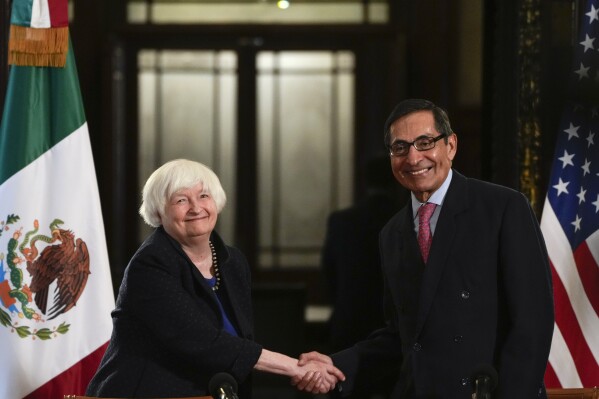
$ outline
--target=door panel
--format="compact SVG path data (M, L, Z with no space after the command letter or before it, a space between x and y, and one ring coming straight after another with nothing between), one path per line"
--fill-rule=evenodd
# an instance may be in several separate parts
M142 49L138 54L139 130L138 138L139 180L138 193L150 174L163 163L176 158L188 158L209 165L219 176L228 197L227 205L219 217L217 229L227 242L234 244L235 213L253 212L245 203L258 203L258 216L254 234L258 235L258 269L298 268L317 268L328 215L331 211L350 204L353 188L354 54L347 51L263 51L255 53L257 98L253 99L239 90L236 51ZM252 192L253 201L236 197L237 143L238 137L252 131L244 126L236 126L236 104L240 98L255 103L257 126L257 151L255 164L243 166L256 169L258 185ZM152 230L140 221L140 241Z
M327 216L333 210L351 204L353 185L353 102L353 53L326 51L262 51L257 54L258 140L258 178L259 240L258 266L263 269L292 268L317 268L325 232Z
M138 152L139 190L140 194L146 180L155 169L167 161L178 158L185 158L201 162L212 168L219 177L227 195L227 205L219 216L217 229L227 242L232 242L236 201L235 191L236 147L237 55L232 51L178 50L164 50L143 49L138 54L139 119ZM152 229L140 220L140 242Z

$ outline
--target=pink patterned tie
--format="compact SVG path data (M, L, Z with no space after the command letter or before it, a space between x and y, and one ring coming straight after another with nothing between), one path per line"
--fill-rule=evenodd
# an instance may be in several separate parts
M425 263L427 262L428 257L432 241L432 236L429 222L432 215L437 205L433 203L426 203L421 206L418 212L419 218L418 242L420 247L422 256Z

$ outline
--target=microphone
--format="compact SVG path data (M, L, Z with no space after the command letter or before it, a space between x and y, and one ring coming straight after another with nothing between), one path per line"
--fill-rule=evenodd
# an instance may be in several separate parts
M212 377L209 383L209 391L211 396L215 399L239 399L237 392L238 385L235 379L229 374L225 372L220 372L222 373L218 373Z
M474 370L471 377L474 396L472 397L475 399L492 399L491 392L497 387L498 379L498 375L494 367L488 364L482 364L477 367Z

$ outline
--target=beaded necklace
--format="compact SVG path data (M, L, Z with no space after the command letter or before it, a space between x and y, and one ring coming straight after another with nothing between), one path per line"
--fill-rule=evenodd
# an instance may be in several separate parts
M217 257L215 249L213 244L210 240L209 242L209 246L211 251L212 259L212 266L215 279L215 284L212 288L213 291L217 291L219 289L220 281L220 273L218 265Z

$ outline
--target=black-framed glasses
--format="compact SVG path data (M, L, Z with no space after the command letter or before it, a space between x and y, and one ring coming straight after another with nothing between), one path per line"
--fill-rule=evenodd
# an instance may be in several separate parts
M415 140L411 142L403 141L398 140L388 146L389 151L391 156L406 156L409 152L410 147L413 146L416 150L420 151L424 151L429 150L435 147L437 141L447 136L445 134L441 134L436 137L420 137Z

